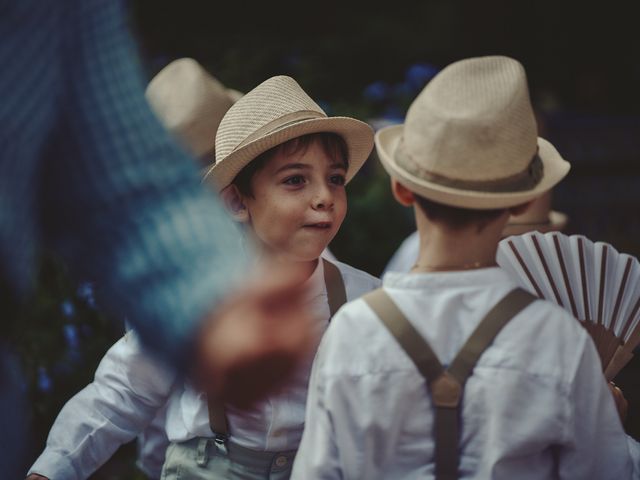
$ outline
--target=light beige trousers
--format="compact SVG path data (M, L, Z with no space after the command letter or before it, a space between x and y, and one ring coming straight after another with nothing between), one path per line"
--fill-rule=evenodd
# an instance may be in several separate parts
M165 463L162 472L161 480L216 480L220 479L243 480L289 480L296 451L274 452L255 451L231 443L219 444L212 438L195 438L188 441L179 443L172 443L167 450Z

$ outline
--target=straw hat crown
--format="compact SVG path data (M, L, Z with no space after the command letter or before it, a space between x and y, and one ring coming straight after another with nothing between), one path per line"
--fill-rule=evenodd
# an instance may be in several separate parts
M218 126L224 115L234 102L236 92L232 93L213 77L197 62L190 58L181 58L170 63L155 76L147 87L146 96L152 108L167 129L174 133L195 156L203 156L213 150Z
M306 93L294 79L286 76L275 76L265 81L249 92L231 107L221 122L216 138L216 162L205 175L206 180L213 183L220 190L228 186L242 169L261 154L274 147L295 138L315 133L333 133L339 135L345 141L348 151L348 169L346 173L346 182L351 179L367 159L373 147L373 131L369 125L361 121L348 117L329 117Z
M516 175L526 169L537 149L537 127L530 101L525 71L520 63L510 58L497 56L466 60L450 65L431 81L414 102L408 112L404 132L404 147L409 157L430 173L452 179L478 181L499 179ZM469 160L473 158L474 168L470 168Z
M443 70L429 83L415 100L408 111L405 124L383 128L376 133L376 143L380 159L388 173L414 192L433 201L456 207L476 209L504 208L527 202L548 191L568 173L570 166L550 143L538 136L536 122L530 101L525 71L520 63L508 57L494 56L466 59L452 64Z
M298 120L322 117L327 117L323 110L310 98L293 78L286 76L275 76L265 81L257 88L249 92L232 107L222 121L219 130L216 140L216 162L222 160L239 147L248 143L263 134Z

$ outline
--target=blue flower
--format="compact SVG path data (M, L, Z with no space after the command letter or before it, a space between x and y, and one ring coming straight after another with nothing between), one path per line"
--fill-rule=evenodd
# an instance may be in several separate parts
M407 70L405 75L405 79L408 85L415 91L421 90L427 82L433 78L439 71L439 69L433 65L426 63L417 63L410 66Z
M47 370L43 367L39 367L37 373L37 389L44 393L49 393L52 389L53 383L47 372Z
M70 318L74 316L75 312L75 307L73 303L69 300L65 300L60 304L60 308L62 313L65 317Z
M72 324L66 324L63 328L63 333L68 346L71 349L78 349L80 344L79 339L78 330L76 326Z
M366 86L363 92L364 99L371 101L376 102L384 101L388 97L389 93L389 88L388 84L382 81L377 81L373 83Z
M96 308L95 296L94 285L92 282L83 282L79 284L79 285L76 291L76 295L85 302L88 306L92 308Z

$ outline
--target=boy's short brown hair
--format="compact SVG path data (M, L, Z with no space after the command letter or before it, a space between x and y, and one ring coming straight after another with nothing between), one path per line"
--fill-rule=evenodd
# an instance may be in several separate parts
M264 152L258 156L243 168L231 183L236 186L242 195L253 197L253 192L251 186L251 182L254 175L263 168L267 161L277 153L282 152L287 155L293 155L301 151L306 152L310 145L317 141L325 153L334 160L341 160L344 164L345 171L349 165L349 157L347 144L341 136L335 133L327 132L320 132L301 136L291 139Z
M427 218L434 222L441 223L453 230L459 230L477 223L482 230L484 224L495 219L504 213L507 209L499 209L479 210L456 207L445 205L425 198L414 193L414 197L418 206Z

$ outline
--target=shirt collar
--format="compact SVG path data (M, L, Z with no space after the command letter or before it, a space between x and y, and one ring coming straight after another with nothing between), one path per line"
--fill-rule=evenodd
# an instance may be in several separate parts
M324 277L324 270L323 259L319 257L316 267L309 278L305 282L305 286L307 289L307 296L308 300L312 300L318 297L327 295L325 282Z
M410 273L390 272L386 273L383 278L383 286L391 288L415 289L428 288L443 288L473 286L502 283L514 283L505 271L499 267L491 267L471 270L439 272L430 272Z

